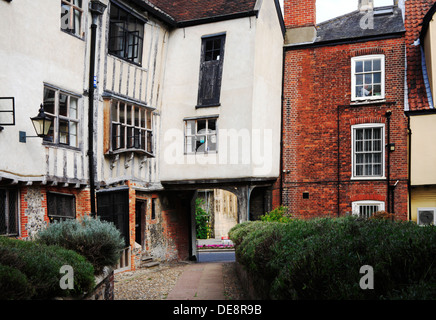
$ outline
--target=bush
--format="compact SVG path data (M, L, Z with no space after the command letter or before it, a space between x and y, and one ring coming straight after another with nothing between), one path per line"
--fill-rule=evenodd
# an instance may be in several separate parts
M0 289L10 292L10 299L49 299L57 297L72 297L81 296L92 290L95 285L94 271L93 267L84 257L73 251L56 246L49 246L29 241L11 239L4 237L0 237L0 265L3 266L0 271L2 279ZM72 267L74 272L74 282L73 289L62 289L60 286L60 281L64 274L60 274L60 270L63 265L68 265ZM6 300L9 297L5 293L1 292Z
M34 289L27 279L26 275L17 269L13 267L7 266L0 264L0 300L14 300L29 299L35 294Z
M86 217L80 221L78 220L67 220L52 224L47 228L41 231L37 235L37 242L49 245L56 245L77 252L91 262L95 270L95 274L101 274L105 266L114 266L119 262L120 252L125 246L125 242L121 234L111 222L102 221L98 218Z
M421 227L412 222L394 222L384 219L363 220L353 217L306 220L293 219L288 223L266 222L250 222L242 224L232 229L229 234L235 245L237 259L249 272L262 275L271 285L266 289L271 299L405 299L436 299L436 227ZM372 266L374 271L374 290L362 290L359 284L361 277L360 268L365 265Z
M272 222L279 222L286 223L290 222L291 218L291 216L287 213L288 209L289 208L282 206L280 206L260 217L261 221Z
M204 204L204 199L197 198L195 204L195 208L196 230L196 235L197 239L207 239L209 235L210 231L209 222L210 216L202 207L203 202Z

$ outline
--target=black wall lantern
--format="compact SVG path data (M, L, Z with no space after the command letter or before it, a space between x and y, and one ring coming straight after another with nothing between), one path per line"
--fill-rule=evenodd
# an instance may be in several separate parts
M46 115L44 111L44 107L42 103L41 105L37 116L30 118L35 129L37 136L26 136L26 132L22 131L19 132L19 141L24 143L26 142L26 138L30 138L37 137L44 138L48 136L49 131L52 124L52 118Z

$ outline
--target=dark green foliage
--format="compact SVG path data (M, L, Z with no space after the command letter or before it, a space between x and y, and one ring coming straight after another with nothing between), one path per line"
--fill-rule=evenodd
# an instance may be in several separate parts
M292 220L288 223L266 222L250 222L238 225L231 230L229 235L235 244L237 260L250 271L260 275L270 282L269 296L274 299L436 299L436 227L421 227L412 222L394 222L384 219L363 220L352 217L328 218L309 220ZM359 283L364 274L359 274L360 268L365 265L372 266L374 271L374 290L361 290Z
M196 235L197 239L207 239L210 232L209 222L210 216L202 207L203 202L205 201L203 199L197 198L195 204L195 208L196 230Z
M123 239L120 233L114 225L110 222L102 221L98 218L86 217L80 221L78 220L68 220L52 224L46 229L38 233L37 242L49 245L57 245L74 251L85 257L94 267L96 274L100 274L103 270L105 266L116 266L120 257L120 251L124 248L125 244Z
M291 218L291 217L288 213L288 208L283 206L280 206L260 217L261 221L272 222L281 222L286 223L290 222Z
M93 267L84 257L73 251L56 246L49 246L33 242L12 239L4 237L0 237L0 264L2 267L0 270L0 290L2 299L49 299L57 297L72 297L80 296L92 290L95 285L94 271ZM63 265L68 265L72 267L74 271L74 285L73 289L61 289L60 285L60 281L63 275L59 271Z

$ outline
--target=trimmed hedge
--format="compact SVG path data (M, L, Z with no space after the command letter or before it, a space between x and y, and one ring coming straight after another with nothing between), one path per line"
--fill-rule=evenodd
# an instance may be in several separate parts
M51 299L57 297L74 297L81 296L91 291L95 285L94 268L84 257L73 251L56 246L49 246L29 241L16 240L5 237L0 237L0 300L25 299ZM63 265L70 265L74 271L74 284L73 289L61 289L60 284L60 280L65 275L59 272Z
M310 220L293 219L289 223L267 222L248 222L237 225L230 231L229 235L235 245L237 259L249 273L262 276L270 286L266 289L267 297L274 299L436 299L436 226L421 227L412 222L394 222L383 219L364 220L353 217L342 218L321 218ZM363 265L372 266L374 271L374 289L361 290L359 283L364 274L359 273Z
M114 266L118 263L120 256L120 252L125 246L125 242L118 229L110 222L103 221L98 218L85 217L81 220L67 220L51 224L45 229L38 232L36 241L48 245L55 245L72 250L80 254L90 261L94 267L96 275L102 273L105 266Z

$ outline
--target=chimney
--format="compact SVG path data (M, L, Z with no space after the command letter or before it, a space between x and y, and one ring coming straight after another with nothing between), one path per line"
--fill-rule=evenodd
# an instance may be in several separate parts
M293 28L300 27L315 26L316 22L316 0L284 0L284 17L286 28Z
M374 7L374 0L358 0L358 7L359 11L373 11Z
M306 43L312 43L316 38L316 0L284 0L284 20L286 28L285 45L292 45Z

